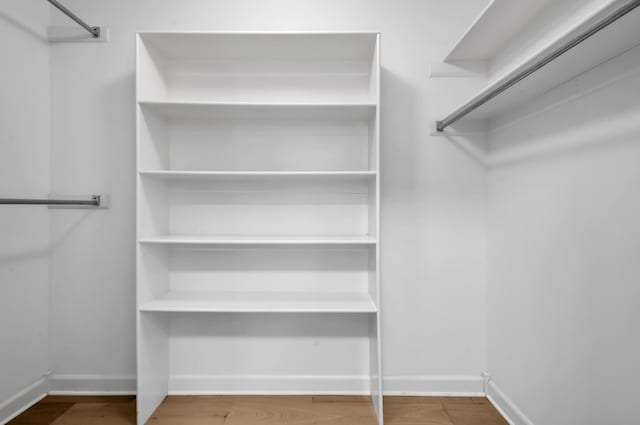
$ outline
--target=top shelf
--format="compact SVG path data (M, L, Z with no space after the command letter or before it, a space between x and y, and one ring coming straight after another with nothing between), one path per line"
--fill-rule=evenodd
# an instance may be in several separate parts
M479 60L486 61L490 60L497 55L501 47L505 45L513 36L516 32L522 29L528 21L555 0L518 1L508 0L491 0L486 7L458 41L445 58L445 62Z
M138 98L152 101L242 103L306 103L310 101L324 103L378 103L378 33L342 34L303 33L293 34L263 34L241 33L234 34L142 33L138 36L138 52L137 75L144 75L137 82Z
M492 75L488 79L487 84L446 115L450 115L465 109L532 65L548 55L592 26L626 3L620 0L592 2L569 17L565 16L560 26L557 22L553 31L549 30L547 36L528 44L524 43L520 51L499 57L495 55L507 38L519 39L535 33L530 25L522 28L518 34L516 29L501 32L501 36L488 34L498 26L496 22L498 12L509 7L506 3L515 3L507 0L494 0L488 7L447 57L447 60L460 59L485 59L491 62ZM591 69L623 53L640 43L640 10L636 9L603 29L470 113L464 118L476 120L491 119L504 114ZM522 14L518 19L510 17L518 23L526 17L532 19L537 31L544 26L539 22L546 22L540 17L534 19L529 15ZM481 54L471 54L471 48L482 42L488 43L478 50ZM512 23L503 24L503 29L514 27ZM532 14L534 9L532 4L525 7ZM508 9L507 15L521 12ZM518 7L523 8L522 2L518 2Z
M355 61L372 59L378 34L374 32L347 33L298 32L166 32L141 32L137 34L145 45L152 46L162 57L170 59L263 60L273 61L286 60L309 60L332 61L338 60Z

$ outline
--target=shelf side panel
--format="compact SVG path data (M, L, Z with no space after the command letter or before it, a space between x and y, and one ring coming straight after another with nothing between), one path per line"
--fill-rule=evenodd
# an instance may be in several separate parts
M139 35L137 39L137 85L136 90L138 99L150 97L155 98L163 98L167 96L167 81L162 71L167 66L162 56L152 44L146 41L144 37Z
M137 403L137 425L144 425L168 393L169 383L169 318L156 315L137 313L139 326L138 341Z
M381 58L381 37L379 33L376 40L375 59L376 91L376 108L375 117L372 123L372 132L371 136L373 149L372 156L372 168L376 170L375 186L369 190L370 228L370 233L375 235L378 242L370 251L369 270L369 277L370 293L375 302L377 313L369 317L369 345L370 354L369 359L371 396L373 405L377 415L379 425L384 425L382 373L381 315L380 246L380 204L381 200L380 193L380 154L381 148L380 115L381 111L380 104L380 98L381 88L380 84Z

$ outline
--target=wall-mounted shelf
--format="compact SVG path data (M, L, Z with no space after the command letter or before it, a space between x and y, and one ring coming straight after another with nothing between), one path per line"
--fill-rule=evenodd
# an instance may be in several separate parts
M629 0L612 0L587 9L567 20L566 25L560 30L553 31L555 38L548 38L528 49L524 49L525 55L515 56L514 60L497 68L499 72L490 75L485 86L443 117L450 117L468 110L480 101L499 91L497 95L464 116L465 120L488 120L504 114L612 58L621 54L640 43L640 9L633 10L575 46L504 91L498 90L504 84L539 62L600 22L607 19L614 11L629 4ZM495 55L506 38L490 34L489 27L497 25L495 21L500 13L521 14L539 12L533 5L520 9L510 9L509 2L495 0L490 5L448 56L447 60L478 59L496 61ZM476 54L470 49L482 40L489 43ZM518 28L509 23L505 25L512 30ZM505 30L504 35L514 36ZM513 18L516 22L524 20ZM455 134L455 125L451 132ZM526 27L520 31L527 32Z
M489 61L496 56L501 48L538 13L555 0L518 1L508 0L491 0L485 8L458 41L444 59L445 62L468 61Z

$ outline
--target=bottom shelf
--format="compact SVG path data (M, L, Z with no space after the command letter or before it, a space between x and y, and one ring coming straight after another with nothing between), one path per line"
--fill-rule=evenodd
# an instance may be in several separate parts
M174 292L170 291L155 299L140 306L140 312L266 312L281 313L285 312L332 313L373 313L378 312L376 306L369 294L360 292L253 292L243 291L231 292L215 291L200 292L190 291Z

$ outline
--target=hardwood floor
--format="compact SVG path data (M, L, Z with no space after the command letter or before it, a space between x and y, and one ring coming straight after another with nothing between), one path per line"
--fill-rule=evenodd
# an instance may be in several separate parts
M167 397L146 425L372 425L376 424L369 397L329 396L184 396L180 397ZM485 398L464 397L385 397L385 425L509 425ZM135 425L135 396L95 397L48 396L11 421L7 425Z

